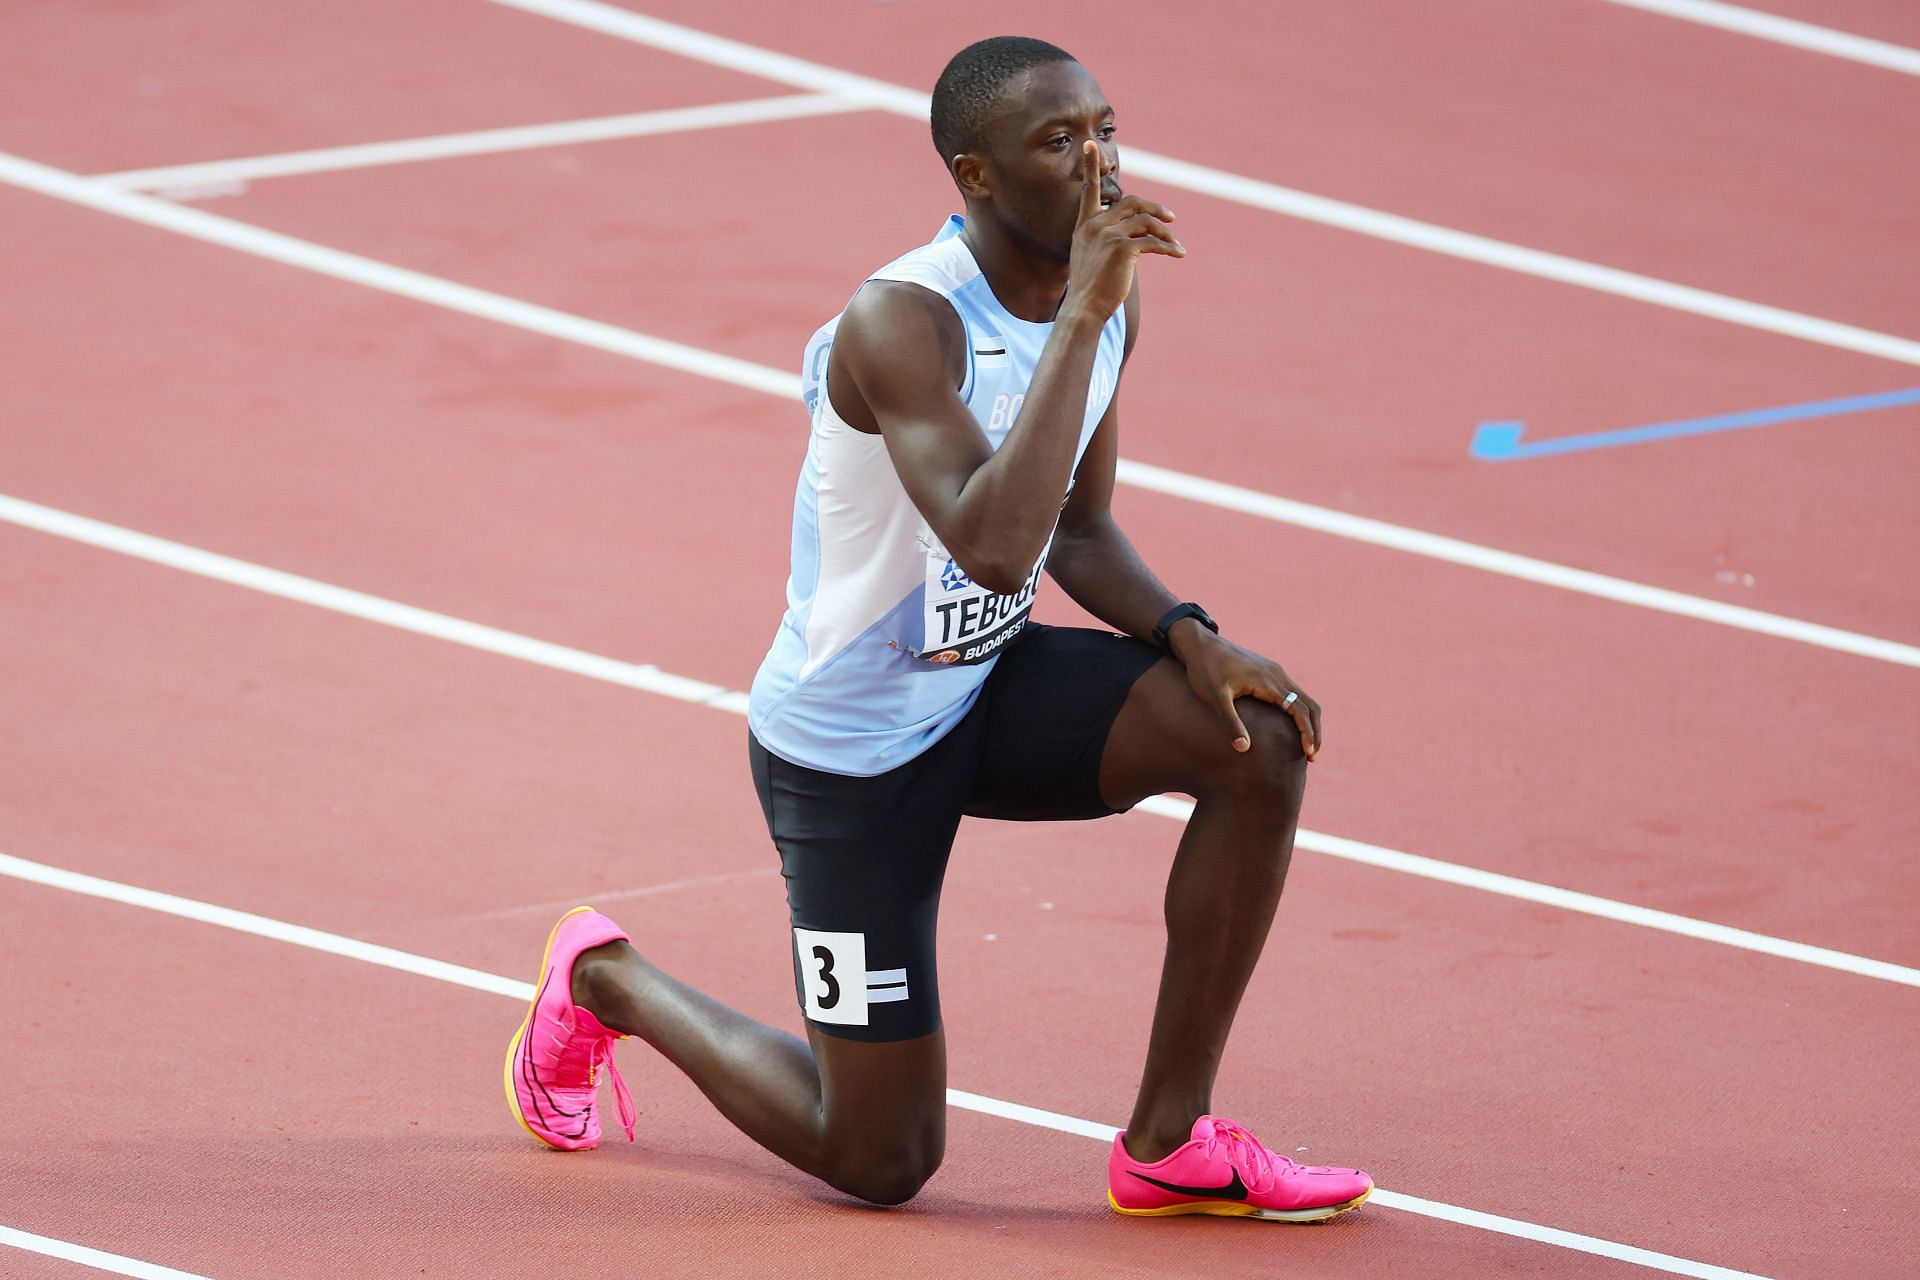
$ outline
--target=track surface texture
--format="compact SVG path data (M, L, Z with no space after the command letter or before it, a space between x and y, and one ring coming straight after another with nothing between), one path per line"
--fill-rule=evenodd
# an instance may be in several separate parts
M0 9L0 455L0 856L0 1054L15 1113L0 1155L0 1275L511 1277L559 1266L582 1276L1695 1276L1883 1280L1910 1275L1920 1217L1920 859L1920 403L1497 462L1469 453L1482 421L1523 421L1529 442L1920 387L1920 363L1753 322L1768 307L1920 346L1920 77L1606 0L1143 5L867 3L718 0L680 12L563 0L344 0L315 8L89 1ZM777 623L804 414L789 392L803 341L879 263L928 238L956 200L915 120L875 102L753 106L745 123L681 115L594 141L536 138L272 175L113 178L109 174L793 97L824 67L924 92L954 49L1005 29L1056 39L1090 66L1117 107L1123 184L1175 206L1190 259L1143 267L1147 315L1123 391L1124 457L1330 514L1305 520L1123 484L1118 515L1161 577L1299 677L1329 709L1288 891L1221 1076L1218 1103L1290 1155L1369 1168L1392 1194L1320 1230L1111 1215L1099 1139L957 1105L946 1164L919 1200L884 1213L850 1203L766 1157L637 1042L619 1052L642 1109L638 1142L565 1157L534 1146L501 1104L498 1061L553 917L595 902L665 966L755 1016L796 1029L781 881L749 783L738 701ZM1166 804L1089 826L965 825L943 896L941 968L955 1089L1104 1126L1128 1115L1159 965L1161 886L1179 825ZM1737 300L1723 319L1276 211L1278 188ZM1891 0L1770 1L1767 13L1916 49L1920 19ZM1674 916L1843 954L1838 966L1675 932ZM1440 538L1547 562L1554 584L1434 557ZM1130 174L1129 147L1235 178L1211 194ZM1566 586L1577 570L1696 600L1676 614ZM1872 654L1791 638L1724 605L1867 637ZM492 319L421 298L405 271L487 292ZM487 652L422 631L398 605L497 630ZM1417 531L1415 552L1327 531L1343 515ZM638 12L734 43L647 38L618 21ZM359 284L322 273L327 249L380 263ZM231 241L251 227L282 234L274 261ZM426 971L355 942L466 968ZM226 220L168 231L168 209ZM1079 621L1055 590L1039 616Z

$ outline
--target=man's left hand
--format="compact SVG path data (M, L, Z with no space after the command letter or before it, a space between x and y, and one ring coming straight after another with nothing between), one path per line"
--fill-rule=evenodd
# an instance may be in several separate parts
M1287 675L1280 665L1196 625L1179 627L1183 634L1174 639L1175 656L1184 664L1191 687L1204 703L1214 709L1231 734L1233 750L1243 753L1251 748L1251 738L1235 706L1236 699L1249 696L1282 708L1297 725L1305 757L1314 761L1321 743L1321 707Z

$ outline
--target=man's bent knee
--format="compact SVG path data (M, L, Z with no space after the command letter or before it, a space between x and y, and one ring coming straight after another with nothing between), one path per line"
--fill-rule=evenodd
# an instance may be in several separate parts
M1248 802L1277 806L1297 805L1304 790L1306 759L1297 724L1290 715L1264 703L1242 697L1235 706L1250 737L1250 749L1229 759L1213 779L1219 791Z
M911 1200L938 1167L944 1154L946 1113L944 1035L940 1032L906 1041L861 1042L825 1035L817 1024L809 1024L809 1037L822 1073L825 1124L816 1162L811 1165L828 1184L845 1193L874 1204L895 1205Z
M836 1188L857 1198L876 1205L889 1206L904 1204L916 1196L940 1165L943 1153L938 1146L922 1146L910 1149L904 1148L852 1162L831 1181Z

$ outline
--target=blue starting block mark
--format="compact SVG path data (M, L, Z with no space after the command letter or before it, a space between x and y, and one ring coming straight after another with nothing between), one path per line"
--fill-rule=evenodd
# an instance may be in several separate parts
M1920 387L1902 390L1799 404L1711 417L1613 430L1547 440L1521 442L1525 424L1514 421L1485 421L1478 426L1470 447L1471 456L1486 461L1506 461L1631 445L1665 439L1842 415L1920 403Z

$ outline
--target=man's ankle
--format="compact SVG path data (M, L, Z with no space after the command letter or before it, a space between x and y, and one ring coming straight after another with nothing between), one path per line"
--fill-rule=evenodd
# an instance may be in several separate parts
M576 958L570 977L570 993L573 1003L600 1018L607 989L604 981L616 961L618 942L585 950Z
M1123 1146L1131 1158L1141 1163L1154 1163L1163 1159L1188 1141L1191 1124L1177 1129L1146 1125L1131 1127L1122 1135Z

